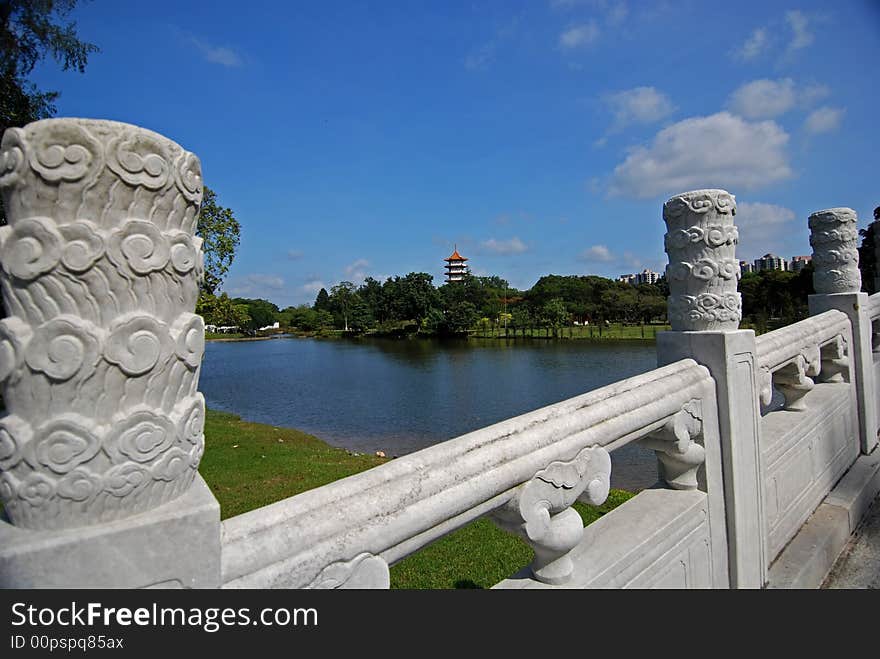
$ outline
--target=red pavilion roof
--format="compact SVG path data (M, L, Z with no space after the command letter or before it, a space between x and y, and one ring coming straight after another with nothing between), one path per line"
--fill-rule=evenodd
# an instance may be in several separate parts
M461 256L457 251L457 246L454 251L450 257L443 260L446 261L465 261L469 259Z

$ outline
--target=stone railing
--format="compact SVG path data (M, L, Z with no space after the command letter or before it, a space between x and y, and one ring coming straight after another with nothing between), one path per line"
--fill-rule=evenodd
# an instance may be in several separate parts
M821 376L824 381L851 381L846 351L852 340L849 321L844 313L832 310L760 336L756 339L759 391L762 403L766 406L770 405L774 388L785 397L784 410L805 410L804 395L814 387L813 377Z
M0 373L7 413L0 421L0 587L389 587L389 565L471 521L484 516L525 540L536 551L533 564L497 585L501 588L676 587L762 587L774 583L800 528L840 479L862 504L875 496L878 392L871 324L880 318L880 298L860 293L854 211L841 207L810 215L816 293L808 299L812 317L758 338L740 325L735 197L724 190L700 190L672 196L663 207L671 331L657 335L658 369L453 439L348 478L221 522L218 504L197 471L203 448L204 401L197 391L205 328L194 310L202 268L201 242L194 234L202 190L198 158L166 138L135 126L103 121L58 118L6 131L0 154L0 185L10 225L0 229L0 284L10 316L0 321ZM656 452L659 481L586 528L572 505L577 500L598 504L608 495L612 451L634 441ZM785 400L774 406L774 390Z
M773 389L779 391L785 399L780 408L770 408L761 419L759 459L763 486L765 554L768 568L859 453L856 396L848 350L852 343L851 326L845 313L832 310L758 337L758 385L763 405L770 405Z
M609 451L638 440L657 452L664 484L674 490L715 492L714 506L701 492L693 514L702 514L700 541L712 548L711 560L691 575L692 583L708 586L724 585L725 544L718 450L713 383L706 370L688 359L456 438L348 478L225 521L221 540L224 587L275 587L388 586L388 565L476 518L487 515L502 526L524 538L537 553L530 575L539 582L563 586L578 578L569 553L581 544L584 528L579 514L570 507L576 499L600 505L608 495L611 466ZM644 569L662 570L662 561L680 563L678 554L666 553Z
M880 293L876 293L869 296L868 301L868 306L867 311L870 318L873 321L880 319Z

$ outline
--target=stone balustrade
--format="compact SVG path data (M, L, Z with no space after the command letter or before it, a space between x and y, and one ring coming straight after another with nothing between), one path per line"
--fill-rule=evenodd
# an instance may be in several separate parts
M770 405L774 387L785 396L784 410L805 410L803 396L815 386L812 378L821 376L827 380L850 380L849 367L846 351L852 340L849 320L843 312L831 310L760 336L756 339L759 388L762 404Z
M658 369L418 451L376 468L221 522L217 502L197 473L203 442L204 402L197 389L204 337L202 321L193 313L202 269L201 244L193 235L202 190L198 158L159 134L116 122L57 118L6 131L0 154L0 184L10 223L0 230L0 284L10 317L0 321L0 374L8 413L0 421L0 490L6 517L0 520L0 587L106 587L301 588L389 587L389 565L477 518L486 517L532 546L536 559L498 588L686 587L753 588L804 581L785 581L814 512L847 499L849 532L880 487L876 454L880 353L873 352L880 297L860 293L855 212L838 207L809 216L816 294L810 297L810 318L759 337L741 328L735 197L725 190L709 189L675 194L663 206L671 330L657 335ZM600 505L609 492L612 451L635 441L656 453L659 481L585 529L572 504L578 500Z
M387 566L456 528L485 515L524 538L537 552L531 575L541 583L567 584L574 569L567 554L581 542L584 528L579 516L570 506L577 498L597 505L608 495L611 466L608 452L639 439L661 455L669 487L693 491L720 478L717 442L709 442L708 456L698 443L714 432L715 417L704 418L703 411L714 409L714 387L707 371L688 359L477 431L403 457L373 469L228 520L223 523L223 587L388 586ZM708 512L714 550L723 550L723 513L718 505ZM722 574L713 574L705 585L720 585ZM705 464L706 475L696 473Z

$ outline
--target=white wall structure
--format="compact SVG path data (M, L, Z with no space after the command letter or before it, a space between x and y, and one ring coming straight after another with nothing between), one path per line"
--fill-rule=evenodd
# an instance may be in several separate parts
M194 311L202 260L195 227L202 190L198 158L160 135L124 123L57 118L6 131L0 154L0 183L10 223L0 230L0 284L10 316L0 322L0 373L8 413L0 420L0 490L6 517L0 519L0 587L388 588L393 563L481 516L520 537L534 549L535 560L496 588L751 588L817 585L880 488L880 453L876 447L880 342L880 297L859 292L854 212L837 208L810 216L817 294L810 298L811 317L761 336L741 328L735 196L723 190L700 190L674 195L663 206L671 330L657 336L659 368L429 447L344 479L226 520L197 470L203 447L204 402L197 389L205 329ZM612 452L634 442L656 452L658 482L585 528L573 502L603 503L609 492Z

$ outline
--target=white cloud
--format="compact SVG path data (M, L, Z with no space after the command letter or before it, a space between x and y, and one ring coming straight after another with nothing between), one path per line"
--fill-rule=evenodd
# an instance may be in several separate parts
M369 261L365 259L358 259L344 268L344 271L347 278L349 280L353 283L359 284L363 282L367 275L367 269L370 265Z
M288 250L287 255L288 259L293 260L300 260L304 255L304 251L296 249Z
M817 134L834 131L838 128L845 113L844 108L835 108L824 106L810 113L806 119L804 126L807 131L812 134Z
M785 148L790 136L774 121L750 122L727 112L721 112L710 116L689 118L662 129L648 146L640 146L631 150L625 160L614 169L609 193L613 195L646 198L698 188L718 187L731 190L756 188L789 178L792 174Z
M284 279L276 275L255 273L247 275L243 278L237 278L230 281L227 287L223 287L231 297L258 298L271 299L272 296L276 296L285 289L285 284Z
M663 119L674 111L675 107L667 96L653 87L642 86L630 89L603 95L602 100L614 112L614 130L618 130L630 124L637 123L651 123Z
M567 49L573 49L589 45L598 39L600 32L598 25L593 19L590 22L570 27L561 33L558 40L560 48Z
M791 10L786 13L785 20L791 31L791 40L786 49L786 55L791 56L799 50L807 47L813 43L814 39L814 35L810 30L809 24L810 20L804 13L798 10Z
M598 262L607 263L615 260L616 258L612 253L607 246L601 244L592 246L584 250L580 255L581 260L589 262Z
M778 80L761 79L750 82L739 87L733 92L728 101L728 105L733 112L749 119L772 118L783 114L795 106L796 102L796 91L794 82L790 77Z
M749 37L743 44L741 48L736 49L733 53L735 58L745 61L749 61L755 59L765 51L769 42L768 33L768 29L764 27L760 27L755 29Z
M316 295L322 288L326 289L327 285L323 281L316 277L310 277L297 289L301 293Z
M525 252L528 248L526 244L521 241L518 237L514 237L508 240L497 240L493 238L482 242L483 247L492 252L499 254L517 254Z
M224 66L230 68L235 68L243 66L244 62L242 58L236 51L229 47L212 45L194 36L189 36L189 42L198 49L202 56L206 61Z
M733 112L749 119L770 118L779 116L798 106L802 107L809 106L828 95L830 91L827 86L818 84L799 86L789 77L776 80L766 79L755 80L738 87L729 98L727 104Z
M796 226L796 216L794 211L781 206L758 202L737 202L736 223L739 234L738 254L741 259L751 260L768 252L773 252L790 259L789 246L793 236L800 238L805 235L806 221L801 228Z

